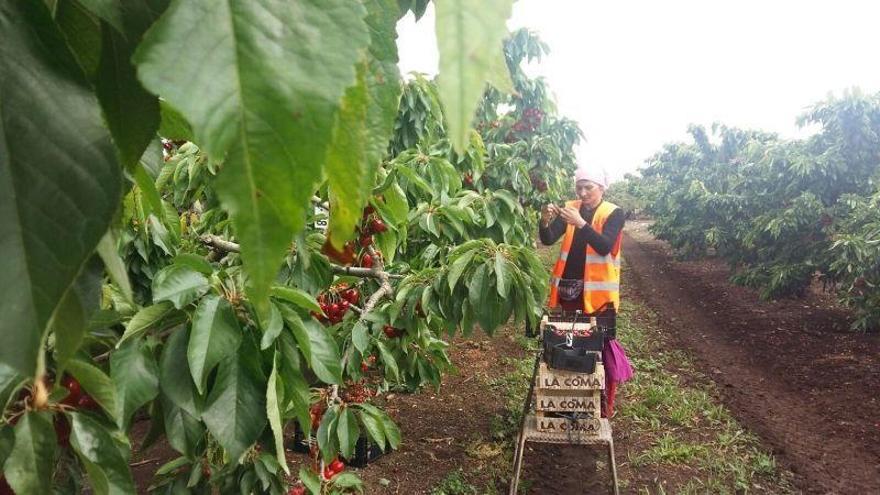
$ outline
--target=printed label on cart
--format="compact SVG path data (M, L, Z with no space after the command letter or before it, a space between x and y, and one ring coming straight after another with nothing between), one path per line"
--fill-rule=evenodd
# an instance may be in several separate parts
M598 419L593 419L571 420L564 418L538 418L538 423L537 430L549 433L554 432L592 434L599 434L601 424Z
M590 413L596 413L600 407L600 402L598 396L598 392L593 396L578 397L566 396L551 396L538 394L537 399L537 405L536 409L540 411L581 412Z
M538 382L537 384L539 389L562 390L599 390L604 389L605 383L605 379L604 368L598 363L594 373L590 374L575 373L552 369L548 368L545 363L542 363L539 371Z

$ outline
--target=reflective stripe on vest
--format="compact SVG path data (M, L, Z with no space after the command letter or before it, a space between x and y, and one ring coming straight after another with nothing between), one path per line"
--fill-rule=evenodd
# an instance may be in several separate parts
M597 282L585 281L584 286L585 290L592 291L619 291L620 284L616 282Z
M586 263L591 264L603 264L610 263L619 268L621 264L619 257L614 257L610 255L603 256L590 254L586 254Z

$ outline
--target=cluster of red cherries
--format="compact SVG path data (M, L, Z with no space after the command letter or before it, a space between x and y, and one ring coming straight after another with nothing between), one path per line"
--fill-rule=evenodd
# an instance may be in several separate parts
M345 470L345 464L337 457L335 460L325 466L322 474L325 480L329 480ZM288 495L306 495L306 489L304 485L299 483L289 488Z
M548 188L547 182L539 176L534 174L530 174L530 180L533 187L540 192L546 192Z
M360 299L360 291L355 287L348 287L344 285L340 285L327 292L320 294L317 299L323 314L312 313L316 318L323 323L329 323L333 324L341 322L351 306L358 303Z
M523 111L521 119L514 124L512 128L515 132L521 133L525 132L530 133L535 131L540 125L544 117L544 113L542 110L535 108L527 108Z
M343 402L350 403L363 403L375 395L375 391L372 390L364 385L364 381L363 380L359 382L349 384L345 389L341 391L340 396Z
M357 243L362 249L362 253L359 259L359 266L366 268L372 268L374 264L373 256L368 252L368 248L373 245L374 241L373 235L386 232L388 228L382 219L376 214L375 210L371 205L367 205L363 211L361 223L358 229L359 236ZM336 249L332 244L329 235L322 248L322 252L335 262L347 266L353 264L356 258L356 246L355 242L351 241L344 244L341 250Z

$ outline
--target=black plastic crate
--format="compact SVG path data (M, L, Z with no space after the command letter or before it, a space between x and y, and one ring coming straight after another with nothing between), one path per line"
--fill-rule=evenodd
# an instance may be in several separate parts
M344 463L350 466L359 468L364 467L383 455L384 453L379 446L374 444L364 437L360 437L356 443L354 455L350 460L343 459ZM306 454L310 452L309 443L298 424L295 424L293 439L287 441L287 447L293 451Z
M366 466L380 457L385 454L378 445L374 444L365 437L360 437L355 447L355 452L352 458L344 461L347 465L358 468L361 468Z
M305 437L303 432L298 423L294 422L294 434L292 440L288 440L287 445L292 451L300 453L309 453L310 449L308 441Z

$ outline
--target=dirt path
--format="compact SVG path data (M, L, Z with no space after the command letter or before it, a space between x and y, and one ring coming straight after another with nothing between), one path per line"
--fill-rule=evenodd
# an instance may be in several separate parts
M630 285L669 324L676 343L693 354L699 367L714 377L726 403L740 420L773 448L776 455L795 473L797 487L807 493L865 494L880 493L880 335L853 334L847 330L846 314L838 309L824 309L820 298L762 303L753 291L728 284L725 265L715 262L675 262L662 242L654 240L640 223L628 227L623 246Z

